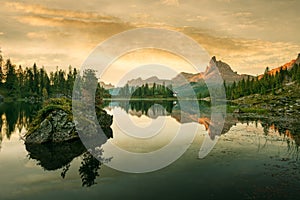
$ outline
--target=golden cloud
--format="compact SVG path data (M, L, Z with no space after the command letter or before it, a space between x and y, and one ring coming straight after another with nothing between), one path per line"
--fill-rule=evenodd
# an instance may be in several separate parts
M267 66L271 67L276 67L289 61L294 58L297 54L300 48L300 46L292 43L286 42L273 42L255 39L235 38L215 36L205 31L193 28L187 27L182 31L186 34L190 36L194 39L208 51L210 55L214 55L223 60L232 66L236 71L243 73L247 73L258 74L263 73L264 68Z
M231 29L245 29L260 30L265 22L261 19L258 20L255 15L248 11L238 12L234 13L230 12L222 13L216 16L217 25L211 22L211 26L218 27L217 31L213 30L201 29L201 25L213 21L209 15L196 13L182 18L186 21L193 22L202 22L196 27L189 27L171 24L165 21L159 21L150 14L146 12L137 11L130 17L135 18L130 23L124 21L117 17L98 13L61 9L55 9L35 4L35 5L17 2L7 2L5 5L9 11L15 14L15 19L25 25L17 31L23 31L29 40L27 41L19 38L11 40L14 42L18 40L18 45L37 46L32 52L37 54L44 51L45 45L49 49L54 52L58 49L63 49L63 55L73 56L74 55L80 57L78 63L84 59L84 55L100 42L117 33L137 27L152 27L163 28L182 32L193 38L208 51L211 55L215 55L231 65L236 71L245 73L250 71L254 74L261 73L266 66L275 67L288 61L293 58L298 53L300 46L296 44L285 42L270 42L270 41L247 39L245 35L238 38L233 36ZM163 0L154 5L180 6L178 0ZM60 59L73 65L74 59ZM44 58L49 52L45 52ZM51 62L50 55L48 62ZM0 32L0 36L5 33ZM40 44L43 39L43 45ZM71 53L70 49L74 50ZM176 7L174 9L181 9Z
M179 5L179 1L177 0L161 0L161 4L171 6L177 6L178 8Z
M112 16L99 15L99 13L74 11L61 9L53 9L49 8L39 5L34 5L17 2L6 2L5 5L9 8L11 8L17 11L19 11L32 15L38 15L51 17L62 18L67 18L83 20L91 21L110 22L116 22L121 21L117 18Z

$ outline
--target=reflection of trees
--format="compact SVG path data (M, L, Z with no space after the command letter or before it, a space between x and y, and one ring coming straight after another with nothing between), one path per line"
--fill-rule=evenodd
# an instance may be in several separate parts
M10 103L6 103L0 104L0 127L1 133L0 140L0 145L4 134L9 139L14 131L16 131L16 127L19 131L21 131L23 127L27 128L27 126L33 119L33 118L40 106L39 104L30 104L22 102L14 102ZM4 119L6 120L2 120L2 116ZM1 132L5 131L5 133ZM4 129L2 128L5 127Z
M56 170L64 167L68 165L74 158L79 156L83 154L86 150L84 146L82 144L80 140L77 140L77 141L61 143L61 144L50 143L48 144L26 144L26 150L27 150L29 154L29 158L37 160L38 162L37 164L41 166L43 169L48 170Z
M79 173L81 177L82 181L82 186L86 186L89 187L95 184L95 180L99 175L98 171L100 168L101 162L97 159L93 157L93 155L88 152L85 152L82 157L83 157L80 168L79 169Z
M206 101L199 101L200 117L198 117L199 114L195 113L194 105L190 105L191 110L186 105L184 110L182 110L179 103L173 105L173 101L133 101L133 100L128 103L120 101L116 105L121 107L127 112L133 115L145 115L151 117L153 116L148 114L150 109L157 108L164 108L168 111L162 115L169 115L173 118L180 123L184 123L197 122L205 126L206 129L210 134L214 128L219 126L216 120L214 125L211 120L211 110L210 103ZM249 114L241 114L237 115L227 114L226 116L224 125L221 134L225 134L235 125L239 122L248 124L250 123L261 124L265 135L269 134L270 129L277 131L279 135L283 135L286 139L291 154L297 152L300 144L300 135L299 137L300 124L297 120L291 117L284 116L272 117L265 117ZM163 107L156 107L152 105L158 104ZM156 110L152 111L152 113L160 113Z
M26 149L29 153L29 158L34 159L38 161L37 165L40 165L43 169L48 170L55 170L62 169L60 174L63 179L65 178L72 162L74 158L82 156L82 160L81 165L79 168L79 174L82 180L82 186L89 187L97 183L95 181L99 174L98 170L99 170L101 165L105 162L109 162L111 160L102 158L103 149L99 148L96 148L92 155L89 151L88 152L80 140L76 140L76 141L60 143L61 144L36 144L38 145L30 144L26 144ZM93 157L97 154L97 158Z
M154 110L152 109L157 108L159 107L152 107L156 104L163 106L159 108L166 110L168 114L172 113L173 106L173 101L134 101L134 100L129 102L130 104L130 109L133 110L138 111L142 111L143 114L148 115L148 110L151 109L153 110L154 113L160 111Z
M271 129L279 134L279 136L283 136L287 144L288 150L289 155L297 159L298 161L299 153L300 139L299 132L300 128L300 124L297 119L296 119L292 117L281 116L275 117L261 117L249 115L238 115L237 118L239 122L245 123L254 122L258 125L258 122L262 125L265 136L269 135ZM263 144L261 148L263 148L266 144L267 140L266 138L265 144Z
M300 125L299 120L292 117L285 117L281 116L275 117L263 117L248 115L239 115L235 117L240 121L240 122L245 123L253 122L258 123L259 121L263 128L265 135L269 135L269 130L272 129L275 131L277 131L279 135L283 135L290 138L293 138L298 146L300 145L300 139L299 135Z
M120 107L126 111L127 113L140 112L141 112L141 114L149 116L151 111L151 115L157 116L157 114L161 113L162 116L171 114L174 106L173 101L152 100L144 100L140 101L134 100L130 100L129 102L125 101L117 101L112 103L116 103L118 107ZM156 105L161 105L159 106L154 106ZM166 112L163 111L165 110Z

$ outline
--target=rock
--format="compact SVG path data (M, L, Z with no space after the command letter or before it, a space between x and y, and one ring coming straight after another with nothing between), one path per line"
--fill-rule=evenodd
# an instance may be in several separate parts
M75 124L71 121L68 118L68 113L62 110L55 110L50 113L40 124L35 130L26 137L26 141L25 142L29 144L30 143L39 144L51 142L59 143L60 142L68 141L79 138L78 137L78 135L75 131Z
M238 108L236 109L232 112L237 114L240 113L244 113L241 111L242 110Z
M282 89L278 89L276 92L276 94L280 94L282 91Z
M60 143L75 140L80 138L76 130L76 126L78 128L73 121L73 118L71 110L71 101L63 98L64 99L55 99L49 100L39 112L38 116L36 118L30 126L28 132L25 136L25 144L33 144L56 143ZM106 139L112 137L112 131L110 127L112 123L112 116L107 114L105 111L100 108L96 108L97 117L98 121L103 131L106 136ZM92 124L88 123L88 127L80 126L85 128L80 131L85 132L89 135L94 136L92 135L98 131L91 128L96 127ZM87 121L89 119L83 118Z

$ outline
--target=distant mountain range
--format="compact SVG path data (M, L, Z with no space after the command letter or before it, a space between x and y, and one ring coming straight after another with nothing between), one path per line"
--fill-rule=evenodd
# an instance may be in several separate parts
M139 78L130 80L127 82L129 86L140 86L147 83L150 85L154 84L152 83L169 85L171 84L174 86L181 86L187 83L187 82L192 83L200 83L198 82L204 83L204 79L206 75L207 75L209 70L209 65L204 72L196 73L197 74L182 72L180 73L175 77L170 80L164 79L159 79L159 78L155 76L149 77L151 78L143 79ZM238 81L248 77L248 76L252 77L252 76L244 74L237 74L239 73L233 71L230 66L226 63L221 61L221 60L217 61L215 56L210 59L216 64L216 66L218 69L221 76L226 83L233 83L234 81Z
M147 83L150 87L154 83L169 86L167 85L172 85L175 90L180 90L182 91L187 90L191 85L196 93L203 92L207 90L205 80L212 76L212 73L219 73L223 79L227 84L232 84L234 81L237 82L243 79L251 78L255 77L250 75L244 74L239 74L233 71L231 67L226 63L220 60L217 60L215 56L213 56L209 64L204 72L196 73L197 74L182 72L170 80L166 79L159 79L158 77L154 76L146 79L138 78L130 80L126 83L131 87L135 87L140 86ZM268 73L273 75L281 69L291 69L294 64L300 64L300 53L297 58L279 67L269 70ZM103 87L110 90L114 87L110 84L103 83ZM211 68L212 64L210 63L214 63L218 70L212 72ZM258 76L258 78L263 77L263 74Z
M115 88L115 86L110 83L108 84L104 83L106 82L100 81L100 87L101 85L104 89L109 90Z
M154 76L151 77L146 79L141 79L140 77L136 79L129 80L127 83L128 85L132 87L144 85L147 83L150 86L154 85L152 84L154 83L162 85L164 84L167 85L171 84L172 81L171 80L163 79L159 79L158 77Z

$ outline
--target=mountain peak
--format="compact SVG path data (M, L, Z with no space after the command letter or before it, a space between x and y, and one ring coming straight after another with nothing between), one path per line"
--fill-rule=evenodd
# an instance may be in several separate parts
M296 60L295 61L296 64L299 64L300 62L300 53L298 53L298 56Z
M210 59L216 63L217 61L215 56L214 56Z
M245 75L243 74L241 75L236 72L234 72L230 66L226 63L220 60L217 61L216 57L214 55L211 59L210 63L207 67L205 72L205 76L211 76L212 73L216 73L216 71L210 67L215 65L217 67L218 71L223 79L224 80L228 83L233 83L234 81L238 81L248 77L250 75Z

